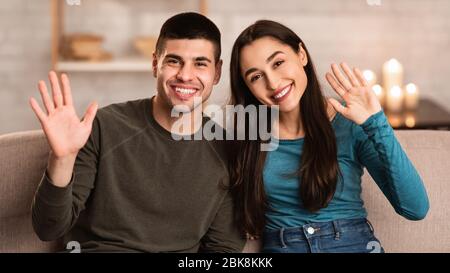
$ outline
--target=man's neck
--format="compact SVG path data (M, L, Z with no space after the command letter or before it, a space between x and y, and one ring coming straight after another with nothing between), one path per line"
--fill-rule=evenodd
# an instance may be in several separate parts
M174 134L181 135L191 135L198 131L201 127L202 123L202 107L195 107L191 112L185 113L176 113L176 115L172 116L172 107L166 103L160 98L156 95L152 101L152 105L153 113L151 113L158 124L166 130Z

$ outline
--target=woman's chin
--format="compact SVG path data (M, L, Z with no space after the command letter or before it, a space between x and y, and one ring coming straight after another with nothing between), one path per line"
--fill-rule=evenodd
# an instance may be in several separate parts
M299 108L299 100L290 99L279 103L278 104L279 109L280 113L284 113L282 112L288 113L293 111Z

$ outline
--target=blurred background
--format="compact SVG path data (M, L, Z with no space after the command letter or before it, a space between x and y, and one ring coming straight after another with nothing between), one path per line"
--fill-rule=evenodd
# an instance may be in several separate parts
M366 71L367 78L371 81L386 111L391 112L389 119L393 127L405 129L450 129L450 91L447 84L450 73L450 0L442 0L245 0L66 0L2 0L0 6L0 134L41 128L28 103L30 95L40 100L37 83L41 78L47 81L47 74L50 69L68 73L78 114L82 115L90 101L95 100L102 106L123 101L149 97L155 94L155 82L151 74L151 55L153 44L164 21L174 14L185 11L196 11L204 13L216 23L222 32L222 57L224 61L223 74L220 84L215 88L209 102L213 104L225 104L229 96L229 81L228 72L230 53L234 40L243 29L258 19L269 19L279 21L294 30L304 41L310 52L326 95L334 96L324 77L332 62L345 61Z

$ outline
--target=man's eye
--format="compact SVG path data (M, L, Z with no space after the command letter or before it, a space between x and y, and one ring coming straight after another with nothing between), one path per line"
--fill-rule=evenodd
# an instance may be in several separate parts
M169 59L167 62L167 63L172 64L177 64L180 62L178 60L174 59Z
M196 63L197 67L198 66L206 67L207 65L207 64L203 62Z
M261 79L261 75L259 74L252 76L250 80L252 82L253 82L259 79L260 77Z
M275 62L274 65L275 68L281 65L284 61L280 61L282 60Z

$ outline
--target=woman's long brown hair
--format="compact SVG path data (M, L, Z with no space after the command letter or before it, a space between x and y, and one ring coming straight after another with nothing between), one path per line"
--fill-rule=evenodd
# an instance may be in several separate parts
M333 197L336 190L337 179L340 174L337 158L337 148L335 136L326 108L326 100L322 93L311 58L304 43L292 30L277 22L265 20L260 20L247 28L241 33L235 42L232 51L230 67L231 90L232 96L231 103L235 105L261 105L248 88L241 74L240 55L242 48L256 40L263 37L269 37L274 38L282 43L290 46L295 52L299 52L301 44L307 55L308 63L304 68L308 80L306 89L300 101L300 114L305 134L303 150L297 175L301 181L299 195L300 201L304 208L314 213L322 208L326 207ZM230 163L231 190L234 196L237 221L243 232L247 232L253 235L261 235L265 225L265 212L269 208L264 190L263 173L267 153L261 150L261 140L235 140L227 141ZM244 127L248 130L248 124Z

